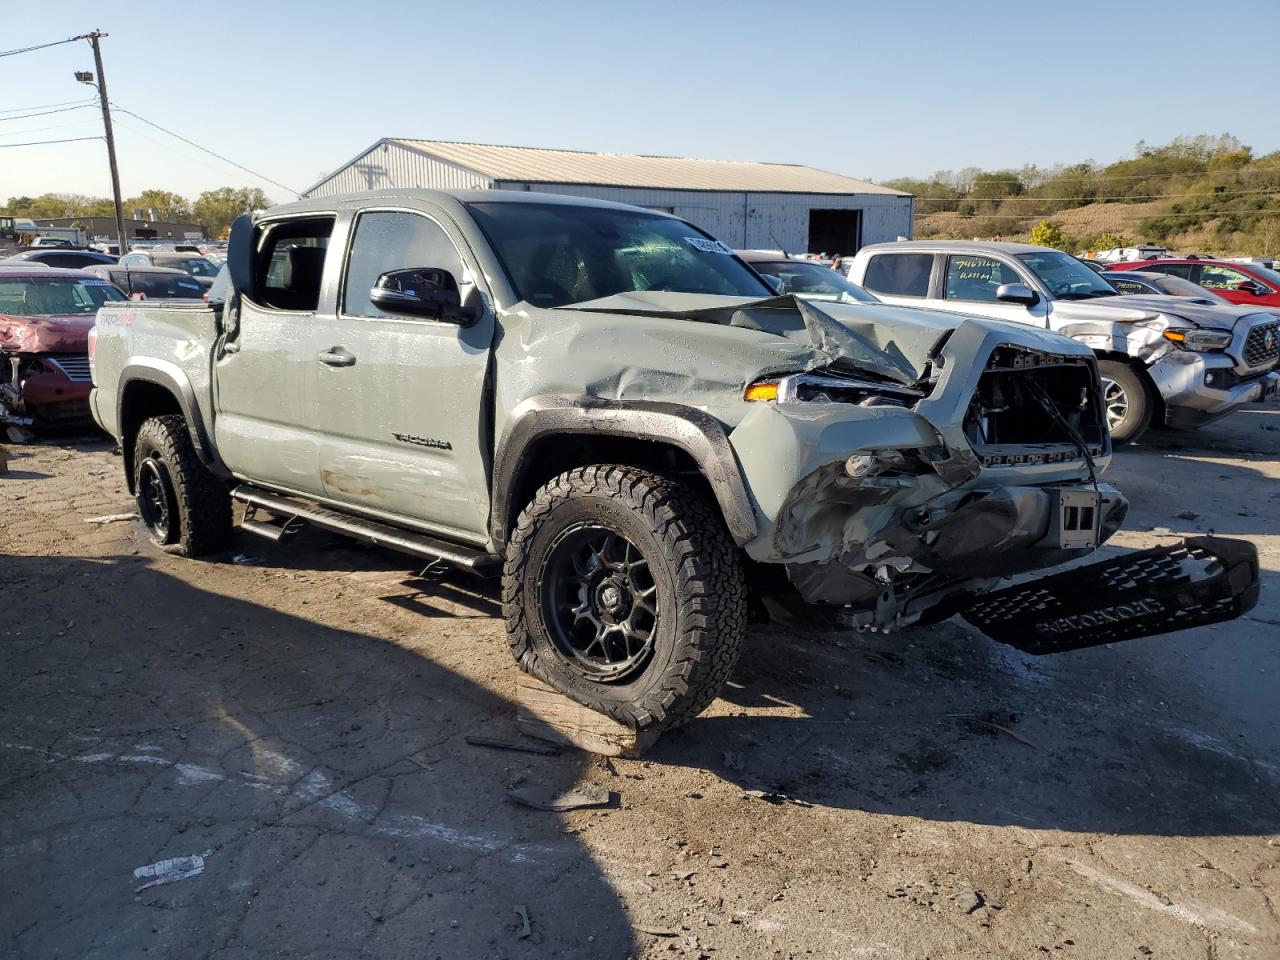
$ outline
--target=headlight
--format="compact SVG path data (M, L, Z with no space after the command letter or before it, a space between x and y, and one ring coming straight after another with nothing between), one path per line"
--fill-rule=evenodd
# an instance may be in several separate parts
M1228 331L1209 330L1194 328L1189 329L1171 329L1164 331L1163 336L1181 348L1196 352L1211 352L1224 350L1230 343L1233 335Z
M744 391L744 399L748 401L775 401L781 404L804 403L866 403L875 401L906 405L925 396L925 391L897 384L848 376L811 373L799 373L779 378L769 378L749 384Z

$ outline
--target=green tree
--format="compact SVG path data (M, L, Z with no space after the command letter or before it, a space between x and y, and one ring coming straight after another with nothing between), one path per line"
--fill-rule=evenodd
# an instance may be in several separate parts
M202 223L213 237L222 235L236 218L242 214L269 207L271 202L260 189L224 187L202 193L192 206L192 212L197 222Z
M1041 220L1030 230L1029 242L1034 245L1055 248L1064 248L1067 244L1067 239L1061 228L1051 220Z
M1093 239L1089 246L1092 250L1105 250L1118 248L1126 245L1125 239L1119 235L1112 232L1103 232Z
M1008 197L1021 195L1024 191L1024 186L1017 173L1010 171L999 171L979 174L974 178L970 194L974 199L985 200L998 200Z
M154 210L156 219L164 221L179 221L187 219L191 216L191 204L187 199L173 192L157 189L147 189L140 192L137 196L126 199L123 204L127 216L132 216L133 210L141 210L145 218L149 210Z

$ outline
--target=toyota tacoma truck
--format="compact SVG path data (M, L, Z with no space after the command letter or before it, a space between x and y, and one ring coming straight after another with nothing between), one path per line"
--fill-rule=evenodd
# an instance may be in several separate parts
M1061 251L1019 243L939 240L875 244L859 250L848 277L888 302L973 314L1050 329L1083 343L1096 353L1102 375L1108 424L1117 445L1138 439L1152 422L1186 430L1207 425L1253 402L1275 398L1280 375L1274 371L1280 356L1280 318L1260 307L1198 305L1180 297L1123 295L1083 262Z
M1128 504L1101 476L1111 458L1096 361L1090 348L1046 330L871 302L829 303L781 295L721 242L678 218L623 205L535 193L395 191L306 200L238 219L231 232L225 297L219 302L104 304L93 340L95 418L120 442L128 482L153 541L185 555L214 554L229 544L233 502L243 505L240 529L279 540L308 524L428 558L430 571L453 566L500 577L508 643L519 665L573 698L636 728L669 726L690 719L714 699L738 659L747 620L765 594L826 608L847 626L881 631L961 613L995 638L1042 653L1233 618L1257 599L1257 556L1250 543L1206 538L1002 587L999 583L1090 555L1118 528Z

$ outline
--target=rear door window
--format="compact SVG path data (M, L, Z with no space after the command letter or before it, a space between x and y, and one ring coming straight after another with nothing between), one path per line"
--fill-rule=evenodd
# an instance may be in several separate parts
M961 300L983 302L997 302L996 292L1002 284L1023 283L1022 279L1013 268L994 258L966 255L948 256L945 284L945 298L949 300Z
M1148 267L1143 267L1143 269L1147 269L1157 272L1190 280L1194 279L1192 275L1195 265L1191 264L1153 264Z
M259 226L256 231L253 287L256 300L263 305L277 309L313 313L318 307L326 254L335 219L331 216L270 223Z
M892 253L875 255L870 258L862 286L874 292L894 296L918 297L922 298L928 295L934 255L930 253Z

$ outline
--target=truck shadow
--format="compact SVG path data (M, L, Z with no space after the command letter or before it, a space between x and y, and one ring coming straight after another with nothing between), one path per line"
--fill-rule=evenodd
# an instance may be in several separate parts
M637 950L619 898L585 849L565 832L561 816L513 806L504 795L514 779L566 787L581 777L588 757L542 757L478 749L463 742L464 733L506 734L512 707L505 698L437 662L430 639L416 635L406 644L280 612L227 594L253 588L227 569L144 556L98 559L0 556L6 579L6 670L0 682L0 934L21 956L86 955L108 941L114 956L206 956L485 956L523 949L558 957L628 956ZM207 851L204 875L138 892L135 867ZM339 623L351 619L334 604L325 609ZM533 923L525 939L518 904Z

